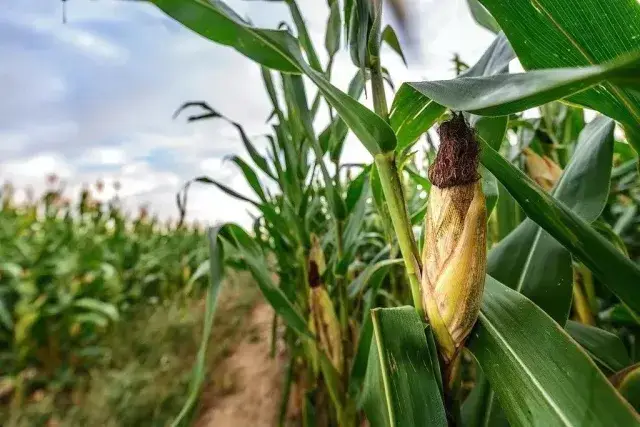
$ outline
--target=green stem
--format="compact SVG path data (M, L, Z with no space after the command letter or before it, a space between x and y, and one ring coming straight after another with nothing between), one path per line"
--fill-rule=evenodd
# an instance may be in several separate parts
M402 185L396 165L394 152L376 154L375 163L379 172L381 184L393 226L400 248L409 280L414 306L421 318L425 319L425 312L422 302L420 289L421 273L422 268L418 249L414 236L407 208ZM381 117L388 122L388 110L384 88L384 81L381 71L379 55L370 56L371 72L371 80L374 110Z
M342 347L342 352L343 358L342 362L343 368L343 376L342 378L345 391L348 389L349 373L348 364L349 346L349 334L348 311L347 284L342 275L336 275L335 277L336 285L338 290L339 306L339 317L341 333ZM340 220L336 220L336 238L338 258L339 262L343 259L343 222Z
M372 62L370 72L371 70L371 80L374 110L376 113L386 121L388 121L388 109L386 100L386 96L384 88L384 81L381 70L379 57L371 58Z
M405 264L409 279L412 296L415 307L420 316L424 319L425 314L420 291L420 279L421 269L420 258L414 236L405 201L402 187L395 162L395 154L392 152L388 153L382 153L375 156L375 163L379 171L382 188L389 211L394 229Z

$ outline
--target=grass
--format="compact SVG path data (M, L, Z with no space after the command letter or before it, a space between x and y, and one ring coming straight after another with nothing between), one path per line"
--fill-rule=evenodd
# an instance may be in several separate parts
M167 426L184 403L194 359L199 344L204 312L204 301L178 297L160 305L143 307L130 319L119 321L101 343L107 350L100 363L76 381L71 388L57 390L50 384L48 388L31 391L21 403L14 397L13 401L0 408L0 418L7 420L3 425L7 427L57 426ZM206 386L212 394L224 394L233 390L233 379L228 373L215 371L215 366L232 351L235 344L249 326L244 321L257 297L257 289L246 274L232 274L221 298L208 356L209 366L214 368Z

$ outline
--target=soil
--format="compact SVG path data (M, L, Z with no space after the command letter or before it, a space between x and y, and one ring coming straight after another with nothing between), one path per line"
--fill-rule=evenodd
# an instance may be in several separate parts
M285 360L283 348L278 348L274 358L270 357L270 339L273 310L269 305L261 301L252 309L248 326L242 328L245 332L238 337L239 343L219 366L213 367L213 375L218 378L222 377L227 385L222 391L205 392L203 398L203 410L199 419L196 423L196 427L242 427L246 426L263 427L272 427L277 425Z

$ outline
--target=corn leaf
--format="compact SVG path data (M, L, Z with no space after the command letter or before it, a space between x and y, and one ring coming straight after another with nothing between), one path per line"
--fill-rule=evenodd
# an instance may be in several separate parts
M251 187L262 202L266 202L266 196L263 190L258 177L254 170L243 160L237 156L230 156L229 159L238 166L241 170L247 182Z
M394 133L384 120L332 85L320 72L313 69L303 59L298 41L286 31L255 28L245 21L225 4L218 0L153 0L151 1L167 14L190 29L215 42L232 47L253 60L267 67L294 74L304 73L318 88L371 154L393 150L396 145L396 138Z
M402 60L406 67L407 62L401 46L397 36L393 28L388 24L384 29L381 34L381 40L384 42L401 57Z
M413 88L428 98L453 110L466 111L476 114L492 116L505 115L526 110L555 100L564 98L603 82L608 81L627 88L640 88L640 54L630 55L600 65L578 68L562 68L530 71L526 73L510 74L502 74L484 77L461 77L451 80L408 83Z
M350 393L354 398L360 395L363 382L366 374L372 335L373 335L373 328L370 311L374 304L380 287L384 279L388 273L392 264L399 264L403 261L399 259L392 262L384 260L374 264L380 266L374 270L376 271L362 272L356 280L361 279L358 285L353 286L362 289L369 288L364 295L363 319L357 343L356 355L354 356L349 378ZM350 284L349 292L352 292Z
M630 426L640 425L640 420L633 410L621 397L588 356L564 331L560 326L527 298L487 276L483 302L478 324L470 336L469 347L478 361L497 396L511 425L552 425L575 426L581 425L602 426L621 425ZM523 328L522 325L536 325L536 328Z
M189 389L185 403L180 412L172 423L172 427L176 427L185 425L193 413L193 409L197 403L204 381L206 374L206 357L210 334L211 334L218 298L221 288L224 269L224 256L222 243L219 239L219 234L220 230L224 225L209 230L208 234L210 257L209 261L210 273L210 285L206 295L205 314L202 336L191 377Z
M499 150L505 135L507 128L508 116L492 117L471 116L470 125L475 129L476 137L481 139L495 150ZM481 181L487 210L487 218L489 218L497 202L498 196L498 184L496 179L485 167L480 166Z
M91 298L81 298L74 301L73 304L74 307L90 311L90 312L99 314L104 316L113 322L118 321L119 315L117 307L110 303Z
M308 32L306 25L295 0L287 0L286 2L289 7L290 11L292 17L298 33L298 37L300 44L306 52L309 63L313 69L321 73L323 70L314 46Z
M335 55L338 51L340 47L341 35L342 27L340 11L340 1L334 0L330 4L330 11L325 36L325 48L330 57L331 56Z
M444 112L446 108L421 93L410 85L405 83L400 88L394 98L390 113L390 123L396 133L398 141L397 151L401 151L412 145L423 133L427 131ZM466 71L463 75L470 76L488 76L504 72L515 55L504 34L500 33L495 39L476 64Z
M618 336L598 328L569 320L565 326L565 329L574 340L579 343L597 364L605 368L611 373L619 371L632 364L632 362L624 345Z
M404 426L447 426L446 417L441 394L436 377L439 373L439 366L433 366L429 348L425 335L425 330L425 326L413 307L404 307L371 310L373 334L362 398L362 403L371 427ZM426 333L431 334L430 329L426 329Z
M575 214L565 205L546 193L521 171L517 169L491 148L483 144L481 161L505 187L520 205L525 213L580 260L618 297L636 311L640 310L640 289L635 284L640 283L640 269L602 236L590 227L586 221Z
M605 63L625 54L640 51L640 4L636 1L565 0L517 0L506 2L499 0L480 0L497 21L508 37L523 67L528 70L532 69L587 66ZM568 97L567 101L597 110L635 130L640 120L640 95L614 82L610 81ZM640 146L636 139L630 139L637 151Z
M496 21L486 9L480 4L478 0L467 0L467 3L472 16L477 23L481 26L494 33L498 33L500 31L500 27Z
M524 294L544 310L560 324L564 324L568 316L572 295L571 285L573 281L570 256L567 250L547 232L530 220L525 220L508 236L489 252L487 266L487 272L501 282ZM576 150L553 192L554 197L587 222L591 222L599 216L607 200L609 192L609 175L611 170L613 150L613 121L605 117L599 117L589 124L580 135Z

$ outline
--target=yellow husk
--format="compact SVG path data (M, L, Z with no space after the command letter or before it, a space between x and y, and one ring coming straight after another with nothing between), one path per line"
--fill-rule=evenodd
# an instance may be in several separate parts
M442 353L446 361L451 361L464 342L477 319L482 299L486 269L486 212L485 201L480 182L445 188L432 187L425 222L426 231L423 255L423 268L421 288L423 301L428 319L433 329Z
M562 170L553 160L546 156L540 156L529 148L525 148L523 152L525 159L526 168L529 175L546 191L550 191L561 176Z
M310 309L310 330L316 335L316 339L320 350L324 351L331 361L338 373L342 373L342 357L343 357L340 325L332 302L329 295L323 286L319 286L311 289L309 305Z

